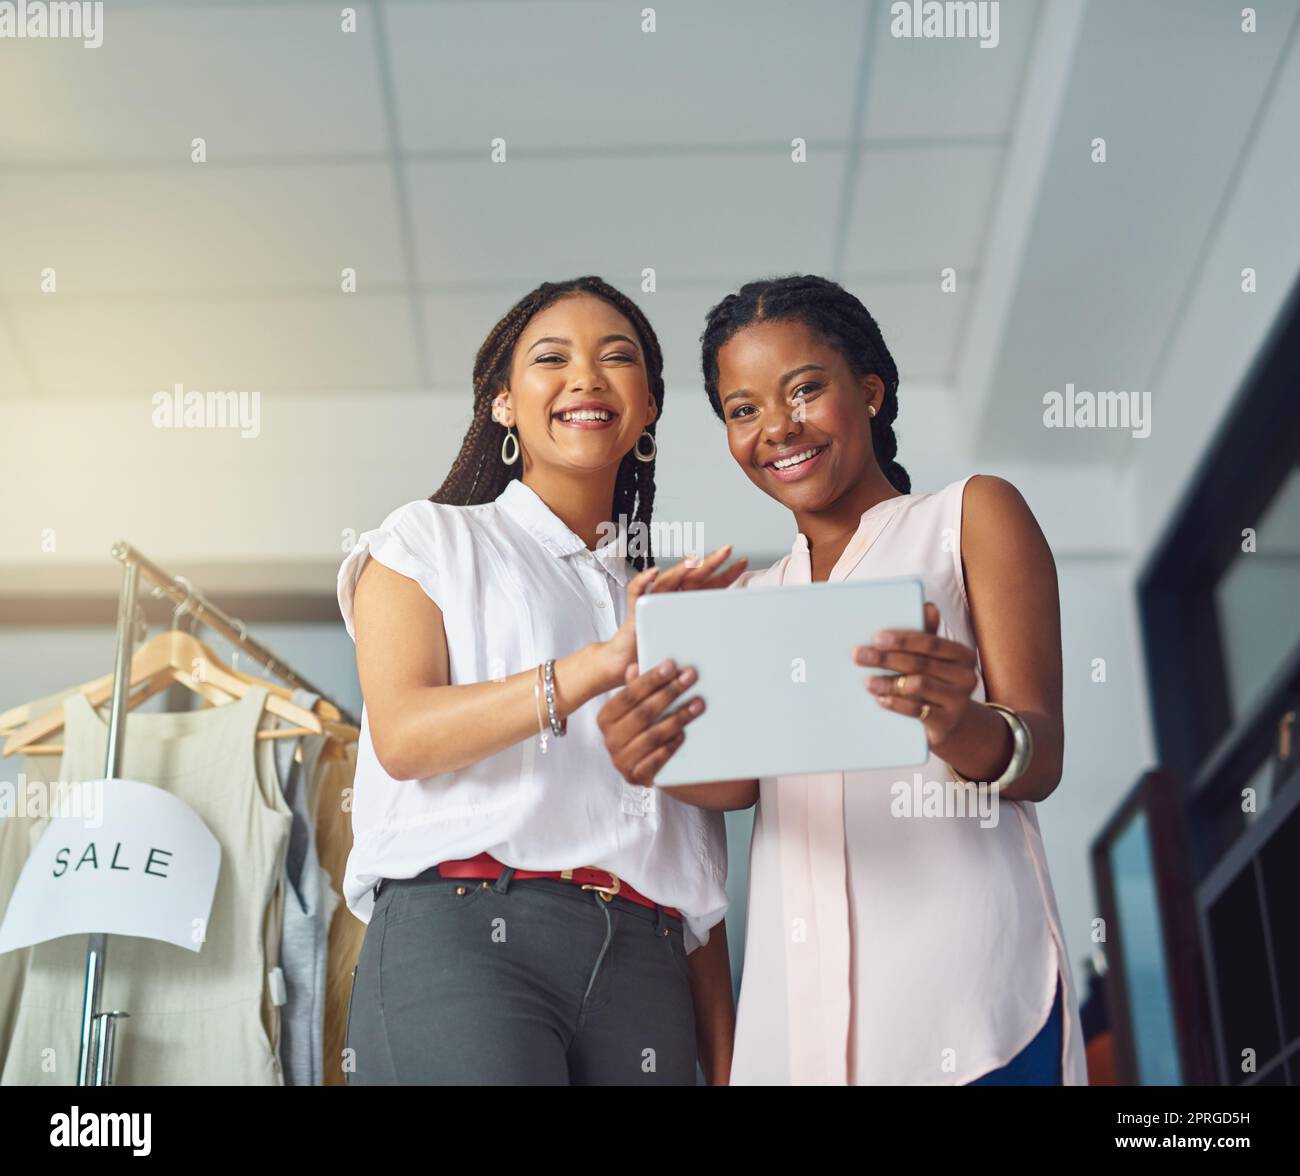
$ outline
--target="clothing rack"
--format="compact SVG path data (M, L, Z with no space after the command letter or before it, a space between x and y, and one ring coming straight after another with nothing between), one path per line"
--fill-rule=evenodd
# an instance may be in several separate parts
M126 706L137 619L137 597L141 575L151 582L154 597L165 597L177 603L177 616L185 611L289 685L321 696L338 708L341 718L356 727L357 720L330 698L323 691L258 642L248 636L247 627L218 608L183 577L171 575L126 542L119 541L111 548L111 555L124 565L116 625L116 647L104 777L114 779L121 768L125 730ZM77 1085L110 1086L111 1082L115 1019L130 1015L123 1011L100 1012L107 947L107 933L90 933L87 953Z

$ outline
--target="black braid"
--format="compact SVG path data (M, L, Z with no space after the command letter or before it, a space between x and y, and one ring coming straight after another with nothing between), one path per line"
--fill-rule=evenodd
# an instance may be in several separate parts
M736 293L727 296L709 311L701 338L703 372L706 392L717 417L724 419L718 386L718 351L742 328L761 321L800 321L838 350L857 378L876 373L884 385L883 403L871 422L873 449L884 475L903 495L911 492L910 476L896 459L897 445L893 424L898 414L898 370L874 318L858 299L835 282L813 275L802 275L748 282Z
M608 302L631 322L641 342L650 389L658 410L655 421L646 426L653 437L664 407L663 358L657 337L638 305L598 277L590 275L556 283L545 282L523 297L499 320L477 352L473 370L474 407L472 419L452 468L430 501L455 505L471 505L494 501L511 481L522 475L522 461L508 466L501 461L500 449L506 430L492 419L492 403L501 388L507 387L516 344L532 317L563 297L586 293ZM617 524L621 518L640 524L649 538L655 489L655 461L641 462L629 451L618 467L610 518ZM631 557L638 572L655 563L653 551Z

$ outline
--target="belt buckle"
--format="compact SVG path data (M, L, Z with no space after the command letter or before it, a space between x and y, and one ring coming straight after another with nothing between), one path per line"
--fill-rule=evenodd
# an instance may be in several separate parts
M605 902L611 902L613 897L618 894L621 888L621 881L617 875L610 871L602 871L608 873L612 883L608 886L602 886L595 884L582 884L581 889L586 890L595 890Z

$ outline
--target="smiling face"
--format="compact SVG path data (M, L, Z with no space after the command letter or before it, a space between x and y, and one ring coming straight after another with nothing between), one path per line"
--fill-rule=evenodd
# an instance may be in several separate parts
M651 392L643 350L634 326L618 310L600 298L585 294L561 298L535 315L525 327L514 350L508 389L501 390L493 416L499 423L517 426L526 471L534 466L595 473L618 465L634 445L645 427L654 420L658 410Z
M717 351L718 388L731 454L755 485L796 513L824 511L878 468L871 439L869 404L880 410L885 388L877 375L856 377L839 351L800 321L775 320L755 323L739 331Z

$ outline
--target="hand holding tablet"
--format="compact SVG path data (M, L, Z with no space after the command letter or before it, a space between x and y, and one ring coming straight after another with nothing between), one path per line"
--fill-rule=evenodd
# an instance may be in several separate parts
M655 565L637 574L627 585L627 615L619 630L604 646L612 668L611 675L615 682L625 681L625 672L634 662L636 655L636 611L638 599L649 593L684 591L698 591L728 588L746 570L747 560L739 559L726 567L722 566L733 546L727 543L705 556L688 557L667 570Z
M863 686L863 671L854 664L853 649L883 629L924 630L923 591L919 579L903 579L756 589L739 592L642 595L635 606L640 675L602 709L600 723L620 771L636 782L675 785L753 777L913 766L926 762L929 752L925 730L906 713L879 705ZM709 704L664 711L698 680L708 683ZM673 662L673 671L664 672L660 662Z
M936 605L925 604L925 631L889 630L877 633L871 644L857 647L853 652L855 664L895 671L895 675L873 677L868 686L880 706L921 719L931 748L941 745L957 729L973 704L972 695L978 681L976 652L967 645L937 636L940 618Z

